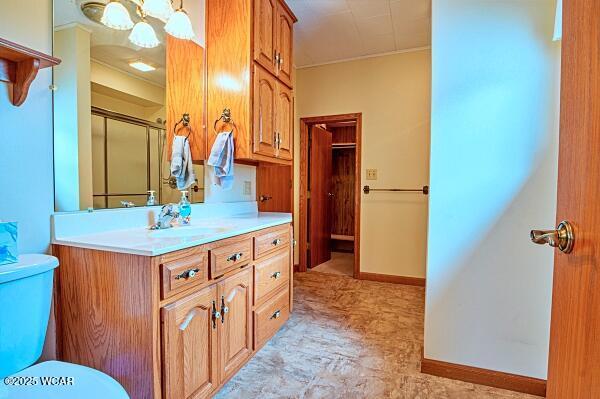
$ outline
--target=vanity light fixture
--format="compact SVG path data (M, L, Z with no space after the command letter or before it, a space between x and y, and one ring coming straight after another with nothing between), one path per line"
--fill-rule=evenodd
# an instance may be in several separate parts
M155 67L140 60L136 60L138 61L133 61L129 63L131 67L143 72L148 72L156 70L156 68Z
M117 0L111 0L105 7L102 17L100 22L106 26L113 29L120 30L128 30L135 26L134 25L133 21L132 21L128 11L123 4L122 4Z
M172 36L179 39L190 40L195 36L193 29L192 24L189 17L187 13L183 7L183 0L180 1L180 6L170 17L168 21L165 26L165 31Z
M145 21L144 17L142 15L142 20L136 23L131 32L129 36L129 40L134 44L140 47L145 48L152 48L157 47L160 43L153 28L149 23Z
M171 0L144 0L141 5L141 9L146 15L157 18L166 23L174 12L171 2Z

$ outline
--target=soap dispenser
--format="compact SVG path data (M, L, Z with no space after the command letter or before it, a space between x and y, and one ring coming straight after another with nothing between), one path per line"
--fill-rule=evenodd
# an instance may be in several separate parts
M156 205L155 194L154 195L155 191L153 190L149 190L148 193L147 204L148 206L152 206Z
M187 225L190 223L191 215L191 205L187 197L187 191L181 191L182 195L181 199L179 203L179 209L180 223L183 225Z

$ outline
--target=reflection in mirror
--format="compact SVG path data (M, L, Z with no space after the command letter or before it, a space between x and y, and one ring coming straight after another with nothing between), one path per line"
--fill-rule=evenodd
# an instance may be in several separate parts
M55 205L57 211L113 208L127 206L144 206L148 203L149 191L154 191L155 204L178 202L181 196L170 173L170 144L167 119L171 117L167 108L167 43L170 39L165 31L165 22L172 10L166 10L164 15L151 16L142 10L143 0L120 0L118 8L122 18L113 19L111 26L120 21L127 26L127 14L133 24L142 24L141 36L137 25L124 30L109 28L106 23L105 2L81 0L54 0L54 55L64 60L54 73L54 90L55 180L56 184ZM196 182L187 189L190 202L202 202L204 198L204 166L194 164ZM202 11L197 10L200 0L186 0L185 6L191 18ZM169 28L184 36L193 34L184 25ZM149 25L155 33L156 38L143 32ZM194 31L201 32L202 28L192 25Z

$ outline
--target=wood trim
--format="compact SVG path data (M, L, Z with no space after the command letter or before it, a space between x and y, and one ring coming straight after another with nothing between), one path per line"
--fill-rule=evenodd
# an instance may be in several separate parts
M381 282L399 284L407 285L420 286L425 287L426 283L426 279L417 277L405 276L400 276L383 274L366 272L359 272L359 279L364 280Z
M354 254L355 263L353 277L359 279L360 277L360 215L362 194L361 167L362 125L362 113L349 113L347 114L331 115L300 118L300 156L299 209L299 240L298 244L299 256L299 263L295 269L299 272L307 272L307 266L306 245L307 241L307 188L308 166L308 137L310 125L347 122L356 122L355 181Z
M469 366L428 359L423 357L421 363L421 372L427 374L483 385L504 389L545 397L546 393L546 380L529 377L497 371Z

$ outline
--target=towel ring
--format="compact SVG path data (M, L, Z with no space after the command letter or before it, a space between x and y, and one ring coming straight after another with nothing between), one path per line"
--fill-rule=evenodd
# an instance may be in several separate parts
M181 118L174 126L173 131L173 135L176 136L177 134L177 126L181 123L183 127L188 129L189 131L186 137L186 141L188 139L192 132L192 128L190 127L190 123L191 119L189 114L188 113L184 113Z
M225 108L219 118L215 120L213 128L214 132L217 133L217 126L218 122L222 120L225 124L232 124L233 128L237 130L237 127L231 116L231 110L227 108Z

